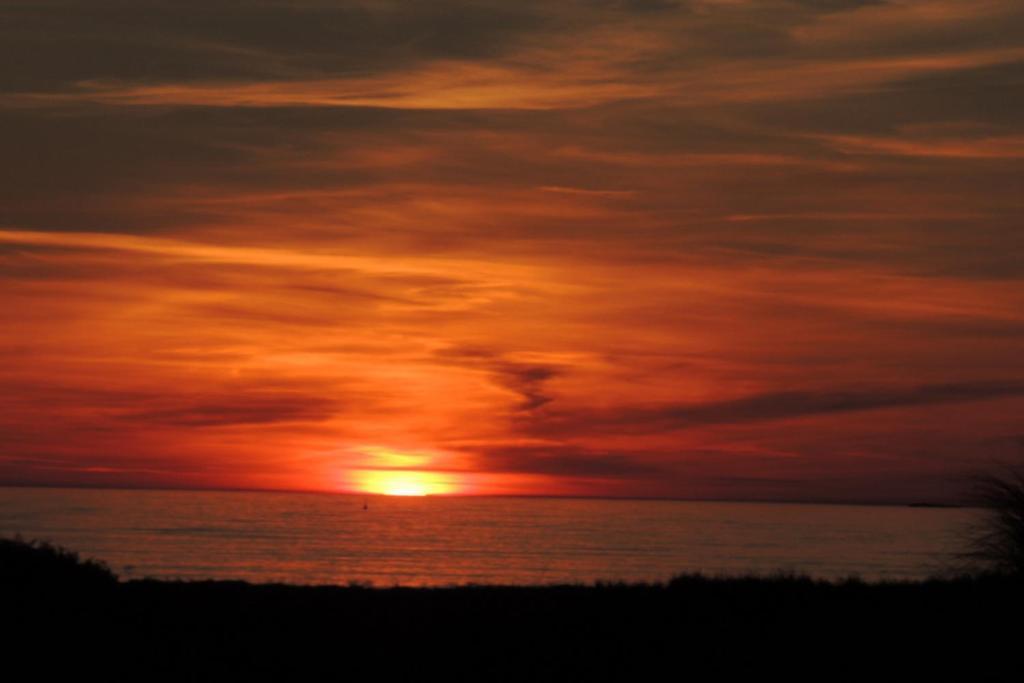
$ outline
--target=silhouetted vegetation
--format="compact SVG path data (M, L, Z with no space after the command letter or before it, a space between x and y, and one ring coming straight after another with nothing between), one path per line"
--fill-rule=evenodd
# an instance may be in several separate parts
M974 528L968 540L968 550L961 554L963 558L991 571L1019 576L1024 575L1024 473L1019 469L1005 466L1000 472L981 475L975 478L971 501L983 510L983 518Z
M612 584L527 587L475 586L435 588L308 587L237 582L105 581L100 585L78 582L74 590L56 591L37 576L19 572L4 573L0 594L4 623L17 626L4 645L51 676L61 667L78 676L99 672L105 680L235 681L414 680L437 677L445 681L741 679L781 676L783 680L1010 680L1019 667L1019 634L1003 625L1003 616L1015 617L1024 597L1024 582L1006 576L990 575L912 583L822 582L799 576L717 579L687 574L665 584ZM29 543L37 562L64 565L73 554ZM4 543L3 560L26 549ZM48 582L64 581L64 572L50 572Z
M0 582L24 586L38 584L52 588L61 588L91 586L106 586L116 582L118 577L104 564L94 560L83 560L74 552L48 542L33 540L29 542L17 536L13 538L0 538Z

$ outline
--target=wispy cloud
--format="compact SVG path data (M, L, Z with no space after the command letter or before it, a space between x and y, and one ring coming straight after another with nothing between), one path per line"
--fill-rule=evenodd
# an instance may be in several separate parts
M442 471L476 491L768 497L897 498L945 491L942 478L1019 428L1024 327L1024 238L1022 216L1024 9L1014 0L811 1L625 0L380 2L376 0L211 2L42 0L1 4L0 83L0 398L0 481L344 489L349 471L383 466L378 456Z
M583 429L617 432L668 432L705 426L794 419L839 413L878 410L986 400L1024 396L1024 381L999 381L850 390L846 391L792 391L764 393L736 399L698 403L686 403L647 407L621 407L605 412L588 412L576 415L554 413L538 425L538 430L544 433L558 431L571 433Z

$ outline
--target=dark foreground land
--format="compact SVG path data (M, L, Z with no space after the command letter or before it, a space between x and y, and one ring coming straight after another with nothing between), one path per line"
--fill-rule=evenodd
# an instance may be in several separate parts
M119 581L103 567L51 547L0 539L0 606L4 623L3 666L11 672L27 664L31 673L5 680L50 680L99 673L102 680L330 680L334 681L403 680L719 680L723 678L840 681L1019 680L1024 663L1024 581L992 576L907 584L821 583L801 578L725 579L682 577L664 585L415 588L307 587L220 582Z

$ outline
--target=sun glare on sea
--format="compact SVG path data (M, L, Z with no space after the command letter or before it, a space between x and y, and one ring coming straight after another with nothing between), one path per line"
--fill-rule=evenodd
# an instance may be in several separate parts
M449 478L442 474L422 471L388 470L364 470L357 473L355 479L356 488L363 493L394 496L419 496L448 494L457 492L458 488Z

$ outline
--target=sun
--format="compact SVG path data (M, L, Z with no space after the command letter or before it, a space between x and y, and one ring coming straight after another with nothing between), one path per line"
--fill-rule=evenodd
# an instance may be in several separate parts
M415 496L442 495L456 492L458 488L452 480L443 474L434 472L409 470L362 470L355 473L355 486L361 493L395 496Z

